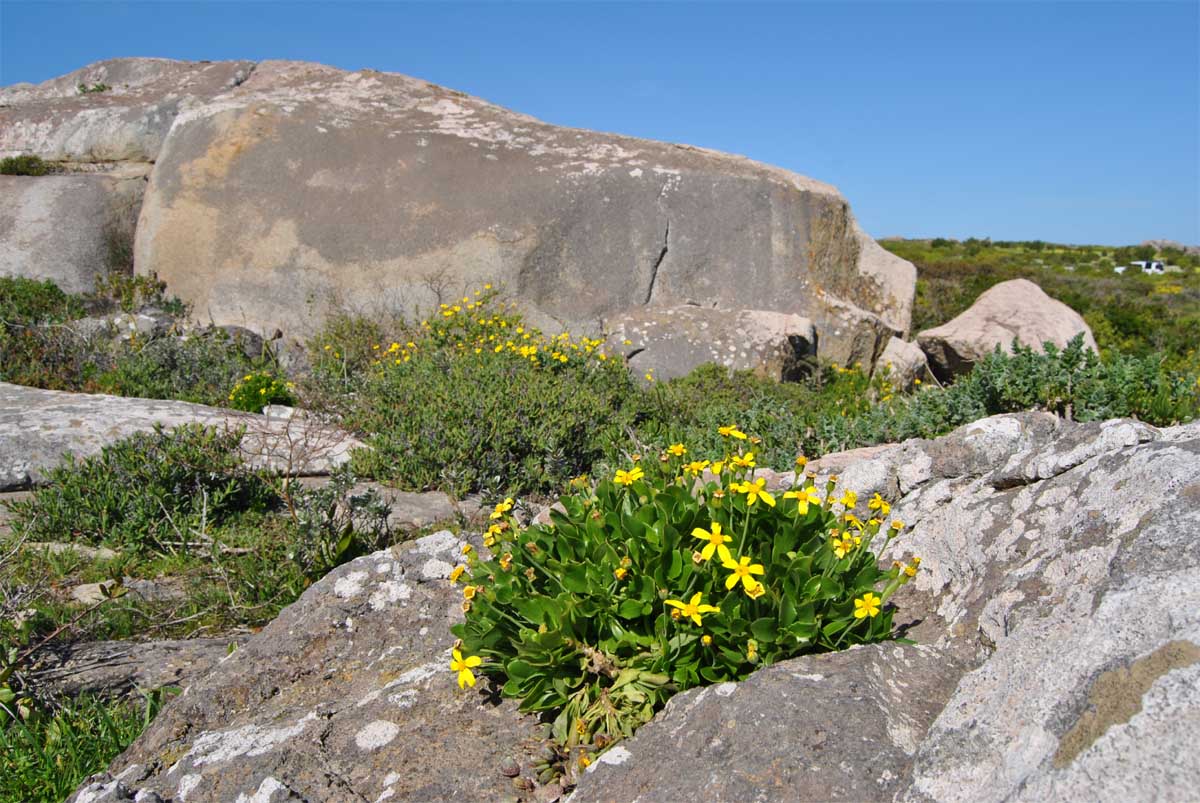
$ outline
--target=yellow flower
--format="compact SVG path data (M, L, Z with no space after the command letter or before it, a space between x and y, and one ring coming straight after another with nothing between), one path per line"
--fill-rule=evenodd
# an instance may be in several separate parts
M497 504L494 509L489 518L493 520L502 518L504 514L512 509L514 501L511 497L507 497L504 501Z
M857 496L856 492L850 490L846 490L839 501L844 505L846 509L853 509L857 504Z
M628 575L628 570L623 567L618 567L614 572L614 577L619 581L625 580Z
M506 572L510 570L513 558L512 553L505 553L499 560L498 562L501 569Z
M463 591L464 599L468 601L472 600L478 591L478 587L474 586L466 586Z
M736 563L730 555L730 559L722 561L723 568L729 569L731 573L725 583L727 590L731 590L740 580L747 590L753 587L756 583L751 575L763 575L764 567L760 564L751 564L749 556L743 556Z
M741 468L753 468L755 465L755 455L753 451L747 452L743 455L736 455L731 458L730 461L734 466Z
M464 572L466 567L462 565L457 565L451 572L448 579L453 583L457 583Z
M711 469L714 475L720 475L724 469L727 461L723 460L713 461L711 465Z
M754 662L757 656L757 641L751 639L747 641L747 651L746 649L747 660Z
M623 470L618 470L614 478L614 482L621 485L628 486L634 482L644 477L644 473L641 468L636 466L629 471Z
M851 513L844 513L844 520L849 524L853 526L860 531L862 531L864 526L861 520Z
M683 617L691 618L698 625L702 625L702 615L708 613L715 613L721 610L713 605L701 604L702 592L697 592L692 597L689 602L685 604L680 600L667 599L665 604L678 609Z
M757 599L765 593L765 588L763 584L759 582L755 582L752 586L745 588L745 593L752 599Z
M473 551L473 547L469 543L463 545L460 552L464 555L469 556L472 551Z
M819 505L821 501L820 495L813 486L809 486L804 488L791 490L784 493L784 499L793 498L797 500L798 512L801 516L807 514L810 505Z
M724 437L730 437L742 440L747 439L747 435L739 430L736 425L718 427L719 434Z
M850 536L845 536L840 538L835 535L831 544L835 555L839 560L844 558L848 553L854 549L855 545L854 541Z
M687 453L687 449L681 442L676 444L673 444L666 449L668 453L674 456L680 457Z
M481 666L482 660L477 656L463 656L459 649L455 648L452 652L451 671L457 672L457 678L460 689L469 686L473 687L476 682L475 675L471 672L471 668Z
M765 478L760 477L752 483L748 481L737 484L731 485L732 489L740 493L747 494L747 505L753 505L760 499L769 506L774 507L776 503L773 495L765 490Z
M882 498L880 494L876 493L871 499L868 504L868 508L872 510L878 510L880 516L886 517L890 512L890 504Z
M798 471L804 469L807 464L808 460L804 455L799 455L795 460L795 464Z
M698 527L692 530L692 536L707 542L700 554L702 560L709 560L716 551L723 564L732 561L732 557L725 544L732 541L729 535L722 533L720 522L711 522L711 532Z
M879 614L881 599L876 595L868 591L862 598L854 600L855 611L854 616L859 619L869 617L874 617Z
M905 526L903 522L898 520L893 520L890 526L898 534Z
M711 646L713 640L712 639L711 635L705 634L701 639L701 643L705 646Z
M710 464L708 460L704 460L700 461L694 461L690 462L684 466L684 470L688 473L694 476L700 475Z

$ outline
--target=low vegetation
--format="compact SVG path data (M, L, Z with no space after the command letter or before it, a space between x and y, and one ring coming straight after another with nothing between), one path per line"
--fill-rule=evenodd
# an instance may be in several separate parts
M0 159L0 175L37 176L43 176L53 172L53 166L36 155L21 155Z
M1113 247L1055 245L1041 242L994 242L985 239L935 240L887 240L880 245L915 264L918 270L917 296L913 314L914 332L944 323L965 310L983 291L1000 282L1016 278L1031 279L1050 295L1078 311L1090 325L1103 354L1163 357L1167 368L1196 370L1200 362L1196 350L1200 337L1200 256L1169 248L1161 251L1151 246ZM1143 275L1131 262L1157 259L1178 270L1155 276ZM1113 273L1117 266L1127 266L1125 274Z
M512 516L510 499L496 505L485 540L493 556L483 560L471 550L451 578L463 584L465 622L452 628L462 643L452 662L460 685L475 685L474 668L494 677L504 696L519 698L522 710L545 713L553 721L552 736L568 766L585 767L592 754L635 732L675 693L697 685L741 679L757 668L797 655L836 650L893 637L890 596L917 571L919 560L881 570L876 554L904 529L901 521L888 522L889 504L879 497L860 500L852 490L839 491L834 480L817 489L811 475L787 491L771 493L754 474L759 444L733 425L717 429L723 443L719 461L696 460L683 442L636 457L595 486L579 482L551 524L522 528Z
M417 321L338 316L309 342L310 370L289 382L267 351L222 330L184 327L184 310L156 280L114 272L91 296L69 296L50 283L0 277L0 380L57 389L194 401L254 412L267 404L297 404L338 421L369 444L322 488L300 484L246 466L238 450L241 433L194 426L133 436L88 459L65 462L29 499L10 504L12 533L0 542L0 797L55 801L124 747L161 702L53 698L30 682L41 649L65 639L173 637L244 632L267 623L311 583L347 558L395 542L379 496L355 491L358 477L409 489L481 494L495 508L486 537L492 556L469 553L453 576L465 593L454 670L463 686L486 673L510 696L552 720L557 753L545 771L575 773L599 751L630 733L680 688L743 677L756 667L790 656L892 638L890 594L916 572L918 562L880 568L874 555L901 530L890 526L886 499L859 500L849 489L813 486L796 457L938 434L987 415L1033 409L1083 421L1129 415L1164 426L1200 416L1200 384L1194 344L1200 340L1200 265L1188 255L1167 255L1182 271L1157 277L1112 274L1109 263L1141 253L978 241L909 241L885 245L919 264L916 328L945 322L994 282L1026 275L1085 314L1103 351L1093 355L1078 339L1063 349L997 351L949 387L930 382L902 393L885 370L869 376L858 366L823 365L802 381L783 384L709 365L672 381L642 383L593 338L540 333L488 286ZM563 510L547 525L522 528L512 514L515 497L548 501L564 493ZM752 473L758 468L800 469L796 486L771 496ZM68 591L80 583L101 583L101 601L81 606ZM37 545L52 541L75 544L65 551ZM131 593L148 582L162 594Z

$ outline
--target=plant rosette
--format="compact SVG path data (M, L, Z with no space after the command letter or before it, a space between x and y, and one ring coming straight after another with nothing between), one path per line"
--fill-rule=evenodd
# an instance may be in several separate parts
M454 627L461 661L478 656L478 671L498 683L504 696L520 699L523 712L549 712L554 740L566 753L598 751L633 733L675 693L698 685L739 680L757 668L799 655L837 650L892 638L891 595L915 574L920 559L881 570L876 554L902 532L902 523L884 524L886 503L877 497L860 503L855 492L837 490L835 478L818 490L811 475L784 492L772 492L755 473L751 440L731 425L720 432L730 447L712 481L681 444L621 469L591 489L580 489L561 500L564 511L551 513L552 524L520 528L503 501L494 510L487 538L493 557L487 560L469 549L450 579L463 589L464 622Z

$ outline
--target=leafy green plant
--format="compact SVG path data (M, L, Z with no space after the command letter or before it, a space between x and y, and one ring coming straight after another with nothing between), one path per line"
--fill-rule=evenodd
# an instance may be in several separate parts
M96 94L105 92L110 90L111 86L99 82L88 85L84 83L77 84L77 92L80 94Z
M158 426L153 433L139 433L104 447L99 454L76 462L70 459L49 472L47 485L35 491L31 498L11 504L13 529L35 540L63 540L123 547L135 551L177 552L189 550L193 533L203 533L245 511L263 511L278 502L267 473L245 467L238 449L243 433L195 425L183 425L167 432Z
M292 392L292 384L261 371L257 371L244 375L235 385L228 398L229 406L235 409L255 413L261 412L265 406L274 404L287 405L294 405L296 400Z
M0 159L0 174L5 175L34 176L44 176L53 171L51 165L36 155L21 155Z
M486 561L469 549L466 563L452 571L451 580L464 583L465 622L452 628L461 643L454 657L460 685L474 684L474 667L496 679L504 696L519 698L524 711L546 712L553 720L552 736L564 752L598 750L630 734L677 692L697 685L743 678L756 668L798 655L839 649L892 637L891 594L914 574L919 561L880 570L876 555L904 526L896 521L884 527L890 506L878 496L864 505L853 492L814 487L811 477L776 497L754 473L756 454L744 448L746 435L733 426L721 427L728 449L717 462L691 460L684 444L674 444L659 455L644 457L600 482L593 492L584 488L561 500L566 512L552 514L553 524L522 529L511 516L511 499L496 505L486 540L494 556Z
M281 494L295 530L295 536L289 548L288 559L301 566L309 577L315 580L331 569L352 558L387 546L391 542L390 507L374 488L356 488L357 478L344 464L333 471L327 484L315 487L285 483Z
M66 293L50 280L38 281L20 277L0 277L0 326L28 326L42 323L59 322L82 316L85 311L79 298Z

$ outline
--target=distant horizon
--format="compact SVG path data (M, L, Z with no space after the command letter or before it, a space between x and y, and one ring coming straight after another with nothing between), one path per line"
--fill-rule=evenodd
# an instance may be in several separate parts
M284 59L315 62L346 70L368 68L414 76L558 125L690 145L737 154L834 185L845 196L861 226L878 239L984 239L1117 247L1157 240L1200 245L1200 3L1179 2L727 4L640 3L395 3L37 2L6 0L0 4L0 85L51 80L107 58L138 57L199 61ZM1107 44L1127 41L1130 29L1156 46L1152 58L1125 59ZM25 33L53 29L53 40Z

